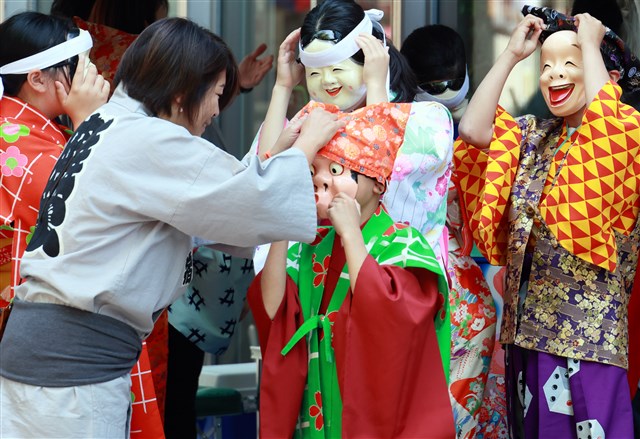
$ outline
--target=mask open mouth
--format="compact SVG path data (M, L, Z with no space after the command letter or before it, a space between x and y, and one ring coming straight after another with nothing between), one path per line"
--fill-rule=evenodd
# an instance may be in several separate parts
M561 105L569 99L573 92L574 88L574 84L568 84L560 86L549 87L549 98L551 106L557 106Z
M337 87L339 88L335 88L327 90L326 89L327 94L328 94L332 97L334 97L341 91L342 87Z

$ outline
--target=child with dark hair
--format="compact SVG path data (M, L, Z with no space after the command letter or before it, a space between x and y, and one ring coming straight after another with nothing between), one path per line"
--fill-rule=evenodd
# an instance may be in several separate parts
M250 247L269 241L288 239L310 242L315 234L315 204L308 167L317 151L342 125L335 116L319 109L285 131L276 144L285 152L264 163L252 154L243 163L198 136L232 100L237 90L237 65L227 45L216 35L188 20L176 18L160 20L147 27L125 53L116 76L117 89L111 99L80 125L55 166L45 188L36 227L24 256L21 271L25 280L16 290L16 298L0 346L0 431L7 437L129 437L131 371L157 316L183 293L192 276L192 235L222 246Z
M506 349L508 413L512 437L556 437L571 438L604 437L629 438L633 436L630 394L627 379L627 305L636 266L640 239L637 226L640 203L640 113L620 101L622 91L640 88L637 60L619 38L588 13L569 18L547 8L524 7L523 13L527 14L514 31L508 45L475 92L460 123L460 137L455 154L462 195L476 243L491 263L507 266L505 301L500 338ZM542 43L540 55L540 88L553 118L544 120L530 115L514 118L497 104L507 77L515 65L535 51L539 38Z
M434 323L446 300L446 278L429 243L417 229L393 220L380 200L388 184L397 150L405 137L423 131L430 104L379 103L341 114L336 106L312 102L302 110L302 114L319 107L338 113L346 123L345 131L337 134L318 153L310 168L316 194L318 220L331 225L318 227L316 240L311 244L296 243L287 251L287 242L272 243L263 269L250 287L248 298L257 325L263 361L260 389L260 437L269 438L453 438L455 433ZM380 134L375 148L369 147L368 130Z
M435 24L415 29L403 42L401 51L416 77L419 87L416 100L421 101L433 101L441 103L449 109L454 120L456 129L453 138L457 137L457 125L465 109L468 101L466 97L469 90L469 81L464 43L460 35L453 29L444 25Z
M0 38L3 43L0 49L0 166L2 170L0 181L0 248L2 256L0 263L0 291L6 289L2 299L8 300L13 294L13 288L21 282L19 269L22 255L33 233L42 192L53 167L69 137L69 130L54 121L59 116L67 114L75 128L107 99L109 86L91 65L84 76L85 66L89 61L84 53L92 47L91 37L86 33L80 33L69 20L33 12L26 12L12 16L0 25Z
M91 12L95 0L53 0L50 11L52 15L69 18L73 18L75 16L79 17L84 20L87 20Z
M384 14L378 10L365 10L353 0L324 0L308 13L301 28L292 32L280 46L276 82L267 114L259 136L259 152L268 151L282 129L293 88L305 77L310 97L314 101L336 105L343 111L352 111L374 103L385 102L413 102L417 90L414 76L403 56L391 46L379 22ZM388 189L384 194L386 207L395 220L409 223L425 234L440 261L444 259L441 249L446 215L446 192L451 170L452 146L452 131L451 116L444 106L432 102L428 111L429 128L422 133L429 141L407 137L398 152Z
M365 12L361 6L354 1L348 0L325 0L307 14L300 29L300 46L303 50L316 39L337 44L360 24ZM382 27L378 24L371 28L371 35L380 41L385 42L389 56L389 85L394 94L391 101L396 102L411 102L417 90L414 76L406 66L406 62L399 52L387 38ZM360 65L365 65L365 54L364 49L351 55L351 60ZM382 78L384 72L377 77ZM382 83L377 85L386 86ZM382 88L381 92L387 91Z

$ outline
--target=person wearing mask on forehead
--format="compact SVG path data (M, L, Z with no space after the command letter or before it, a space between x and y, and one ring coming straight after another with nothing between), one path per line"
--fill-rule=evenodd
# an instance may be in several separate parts
M448 190L447 219L446 225L449 233L447 267L451 287L449 297L452 331L450 381L449 388L457 434L461 437L475 437L487 431L506 431L506 423L503 350L496 341L496 324L500 307L495 305L502 302L502 281L504 270L490 266L474 245L469 226L465 221L456 183L458 178L454 168ZM401 52L406 58L418 80L420 90L416 97L417 101L436 101L447 107L453 116L455 137L459 122L465 111L468 101L469 81L464 43L458 32L447 26L437 24L416 28L403 42ZM491 276L485 279L485 273Z
M0 256L0 289L4 306L13 295L13 288L21 282L20 271L21 258L35 228L38 208L46 182L72 131L56 122L58 116L67 115L76 129L84 119L108 99L109 85L90 63L86 54L93 44L88 33L75 28L69 20L33 12L26 12L12 16L0 25L0 93Z
M413 103L417 90L415 78L405 59L387 38L380 22L384 14L378 10L365 10L353 0L325 0L312 9L305 17L301 27L290 33L279 47L276 81L265 120L257 139L257 151L271 155L278 152L271 147L286 122L287 106L294 87L304 78L312 101L334 105L345 113L381 102ZM414 109L421 113L416 117L425 124L414 131L412 127L405 132L404 140L396 156L388 187L383 196L385 205L394 220L410 224L425 235L442 266L444 259L441 243L445 241L446 197L451 170L453 132L451 116L447 109L440 104L433 102ZM449 370L450 337L448 312L438 313L438 328L445 371ZM375 149L377 142L384 139L384 133L366 130L365 134ZM440 290L447 292L446 283ZM446 299L443 305L449 308Z
M445 106L450 112L454 121L454 138L457 138L457 127L468 103L469 81L464 43L460 35L453 29L447 26L436 24L415 29L403 42L401 52L406 59L416 77L419 88L415 100L438 102Z
M587 12L570 18L552 9L524 6L524 19L517 25L505 49L473 95L460 124L460 140L456 143L455 163L463 199L476 244L491 263L507 266L505 301L500 336L506 351L506 378L510 432L512 438L547 437L578 438L593 437L633 438L632 412L627 374L628 326L627 308L640 245L638 214L640 207L640 113L620 100L623 92L640 89L640 63L620 38ZM514 117L497 104L508 75L517 63L533 54L541 41L539 81L542 94L553 117L546 120L532 115Z

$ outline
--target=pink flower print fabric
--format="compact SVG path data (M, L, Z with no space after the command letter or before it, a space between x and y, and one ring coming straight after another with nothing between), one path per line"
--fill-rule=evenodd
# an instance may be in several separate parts
M0 168L2 176L7 177L15 176L16 177L21 177L24 173L24 169L28 162L27 156L21 153L19 148L15 146L10 146L4 152L0 152Z
M393 166L391 178L383 198L383 202L392 218L397 221L407 223L419 230L427 239L439 259L444 260L440 249L446 220L447 206L447 190L451 172L451 164L453 152L453 123L449 111L441 104L434 102L412 103L410 115L406 126L402 145L399 149Z

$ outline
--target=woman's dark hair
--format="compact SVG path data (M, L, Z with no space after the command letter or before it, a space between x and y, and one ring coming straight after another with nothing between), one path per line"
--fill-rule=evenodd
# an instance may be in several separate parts
M464 43L460 35L452 28L438 24L420 27L414 30L405 40L402 45L401 51L417 78L419 84L432 81L464 78L466 73L466 59Z
M41 52L66 41L68 33L73 27L73 23L68 19L44 14L39 12L29 11L14 15L0 24L0 63L1 67L13 62ZM27 78L27 74L3 74L2 78L5 94L9 96L16 96ZM62 62L50 67L63 67L67 62Z
M85 20L87 20L91 12L94 1L92 0L54 0L51 6L50 12L53 15L70 18L77 16Z
M336 39L332 40L335 44L351 32L362 20L365 14L363 8L352 0L324 0L311 10L306 16L301 27L301 43L303 48L316 38L319 31L326 30L334 31ZM412 102L417 92L417 84L414 76L406 61L387 37L386 42L389 47L390 63L390 88L396 95L392 102ZM360 64L364 64L364 53L360 50L350 58ZM381 41L385 38L381 31L374 26L372 34Z
M135 34L141 33L147 26L156 21L156 13L162 7L168 9L168 0L96 0L89 16L88 21L99 24L101 24L121 30L128 33Z
M215 83L221 73L226 72L225 87L219 101L220 112L230 104L239 87L238 68L233 55L224 41L218 36L189 20L180 18L170 18L157 21L146 28L125 52L117 70L114 81L116 88L121 81L129 96L143 103L153 115L163 114L170 115L173 100L179 96L182 100L182 106L189 121L193 122L198 113L202 101L206 93Z

